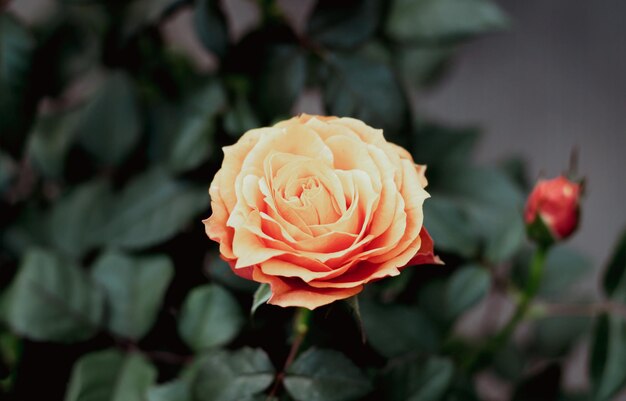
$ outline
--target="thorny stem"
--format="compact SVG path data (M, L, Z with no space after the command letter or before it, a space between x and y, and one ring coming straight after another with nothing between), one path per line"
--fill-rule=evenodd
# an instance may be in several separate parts
M294 338L288 355L282 370L277 375L272 388L266 400L269 401L275 396L281 385L288 369L295 359L309 329L309 325L311 314L311 310L303 308L299 308L294 317L294 323L293 328Z

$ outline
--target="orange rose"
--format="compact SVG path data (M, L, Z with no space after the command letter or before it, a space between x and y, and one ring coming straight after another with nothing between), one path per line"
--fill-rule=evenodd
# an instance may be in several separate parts
M407 151L386 141L381 130L374 129L356 119L302 115L269 127L251 130L244 134L236 144L224 148L224 160L209 189L213 214L204 221L207 235L219 243L221 256L239 276L270 285L272 293L269 303L282 306L297 306L311 309L358 294L366 283L388 276L398 275L405 266L413 264L441 263L433 253L433 242L423 226L423 201L430 196L426 191L425 167L416 165Z

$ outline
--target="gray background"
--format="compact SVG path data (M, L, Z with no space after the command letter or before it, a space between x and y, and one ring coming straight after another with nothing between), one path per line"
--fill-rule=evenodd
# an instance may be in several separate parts
M548 176L557 175L567 167L570 150L575 146L580 147L580 170L587 178L588 190L583 207L583 219L580 231L573 239L573 244L590 255L598 267L605 263L620 231L626 227L626 56L626 0L502 0L501 5L510 15L513 25L510 31L482 38L464 48L448 79L432 93L421 94L418 105L429 114L454 123L477 123L486 130L476 157L481 162L492 162L512 154L522 155L529 163L531 178L537 178L542 171Z

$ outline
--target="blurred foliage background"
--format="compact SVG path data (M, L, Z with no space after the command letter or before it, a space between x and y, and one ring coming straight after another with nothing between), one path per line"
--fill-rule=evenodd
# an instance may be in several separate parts
M471 156L481 132L475 127L454 127L424 117L414 99L424 90L435 90L460 45L474 37L507 28L508 19L491 0L318 0L304 21L293 21L294 2L266 0L239 2L259 16L239 31L232 2L152 0L117 1L59 0L30 16L15 2L0 2L0 228L0 395L7 400L47 399L73 401L225 401L264 400L290 349L292 311L265 305L249 316L256 284L234 277L204 233L201 220L210 214L207 188L222 159L220 147L233 143L246 129L267 125L302 111L358 118L384 130L387 138L409 149L418 163L428 164L429 192L425 221L447 266L408 268L401 276L370 285L360 299L360 315L367 342L363 343L354 309L340 303L317 310L302 353L287 373L277 399L308 401L376 400L611 400L626 383L626 239L622 239L606 271L601 299L576 287L591 269L587 257L563 245L550 252L539 299L513 340L479 366L468 368L467 359L505 321L525 283L531 247L526 241L520 212L529 186L522 160L512 158L492 166L475 165ZM580 355L590 348L591 357L580 362Z

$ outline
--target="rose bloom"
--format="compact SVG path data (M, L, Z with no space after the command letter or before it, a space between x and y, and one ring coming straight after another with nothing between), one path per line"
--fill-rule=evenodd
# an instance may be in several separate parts
M367 283L389 276L397 276L406 265L442 263L433 253L433 242L423 226L423 202L430 196L426 191L425 167L415 164L410 154L402 148L386 141L381 130L375 129L356 119L302 115L269 127L249 130L234 145L225 147L223 164L210 185L212 216L204 221L207 235L219 243L221 256L238 276L271 286L270 304L303 307L311 309L358 294Z
M549 180L540 180L535 186L528 199L525 210L525 220L528 225L534 224L539 217L551 235L553 240L561 240L570 236L577 229L579 218L579 206L581 191L581 184L573 182L562 176Z

